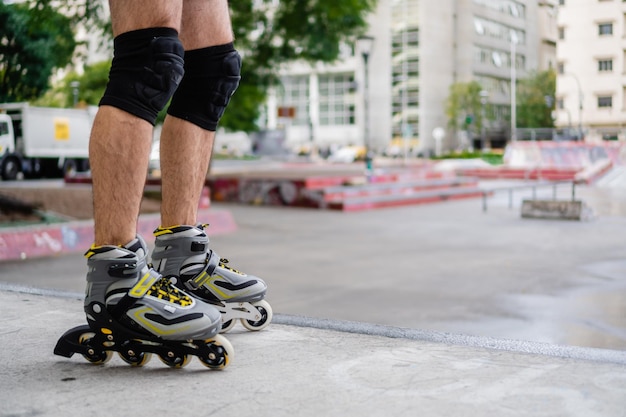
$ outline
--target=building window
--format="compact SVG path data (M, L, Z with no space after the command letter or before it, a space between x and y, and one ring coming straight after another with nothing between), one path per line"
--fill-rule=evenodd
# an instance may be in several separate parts
M609 36L613 34L613 24L611 23L602 23L598 25L598 32L600 36Z
M288 76L281 79L282 85L282 94L280 98L280 106L289 107L293 107L295 110L295 116L291 122L294 125L308 125L309 121L309 76Z
M557 70L558 74L562 74L561 75L565 73L565 64L563 62L559 62L557 65Z
M565 39L565 28L561 27L559 27L558 30L558 39L562 40Z
M565 5L565 0L559 0L559 5Z
M597 100L598 100L598 108L612 108L612 96L599 96Z
M598 71L601 72L612 72L613 68L613 60L609 59L605 59L607 60L599 60L598 63Z
M320 115L320 125L351 125L355 124L355 108L352 94L354 87L354 78L352 74L330 74L326 75L320 75L319 80L320 103L319 107Z
M483 6L509 15L519 19L526 19L526 7L521 1L513 0L473 0L474 3L478 4Z
M493 20L487 19L480 17L474 17L474 31L480 36L490 37L496 39L511 41L512 36L515 36L517 44L522 45L526 43L526 34L524 30L520 30Z

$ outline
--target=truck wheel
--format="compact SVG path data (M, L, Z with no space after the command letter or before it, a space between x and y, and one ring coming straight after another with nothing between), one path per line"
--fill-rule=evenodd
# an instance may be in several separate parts
M19 160L14 157L6 157L2 162L0 169L0 174L3 180L16 180L17 176L20 171Z
M25 178L32 179L37 179L42 177L43 173L43 169L41 161L38 159L34 159L30 161L30 170L25 172Z
M63 168L63 176L66 177L71 177L75 176L78 170L77 164L76 160L72 159L67 159L64 161Z
M90 168L89 161L88 159L79 159L77 160L78 172L85 172L89 171Z

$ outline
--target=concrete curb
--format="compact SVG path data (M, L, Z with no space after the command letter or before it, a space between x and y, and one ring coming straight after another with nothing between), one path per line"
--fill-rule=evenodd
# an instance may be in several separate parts
M20 227L0 229L0 261L32 258L83 252L93 243L93 220L52 224L42 224ZM219 235L233 232L238 228L230 211L209 209L211 210L198 210L198 222L210 224L209 235ZM143 214L138 220L138 232L150 243L153 239L152 231L160 225L160 214Z

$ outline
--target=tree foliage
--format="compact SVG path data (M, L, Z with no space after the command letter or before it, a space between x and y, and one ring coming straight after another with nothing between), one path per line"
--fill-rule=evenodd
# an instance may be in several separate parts
M51 7L45 5L34 7L26 3L12 4L5 4L0 1L0 102L17 101L23 101L33 99L42 94L48 87L49 79L55 69L65 67L71 60L76 44L69 19Z
M277 72L283 64L296 61L314 62L334 62L339 56L342 43L350 44L367 29L366 17L376 6L377 0L304 0L282 1L275 8L272 1L257 2L249 0L230 3L237 47L244 55L241 84L231 103L221 123L224 127L249 131L257 129L256 123L259 118L261 107L265 99L268 86L277 83Z
M446 115L448 119L448 126L455 130L464 129L469 128L471 124L476 131L480 131L483 126L483 110L480 93L483 89L481 85L476 81L472 81L465 83L458 82L453 84L449 87L449 95L446 104Z
M270 0L243 0L230 2L231 14L237 48L244 57L241 84L221 122L221 126L232 129L249 131L256 130L261 108L266 98L268 87L277 81L278 71L283 64L299 60L309 62L331 62L338 59L342 44L350 45L367 27L366 16L375 9L377 0L296 0L275 2ZM80 24L102 34L106 42L111 42L110 22L105 17L102 0L28 0L30 7L48 8L52 5L61 6L70 22L65 27L75 27ZM80 82L80 99L89 104L97 104L101 86L89 93L90 84L75 74L71 74L48 96L57 97L54 101L71 102L71 90L68 83L76 80ZM58 99L64 91L70 95L64 100ZM96 71L96 67L86 67L85 73Z
M71 84L77 82L77 101L80 106L87 105L97 105L105 90L108 79L108 75L111 64L109 60L89 65L85 65L83 73L79 74L73 71L68 74L41 97L33 102L38 106L58 107L72 107L74 104L74 88Z
M550 128L554 127L554 120L551 114L555 108L556 74L555 70L549 70L531 73L528 77L520 80L517 89L517 125L521 128Z

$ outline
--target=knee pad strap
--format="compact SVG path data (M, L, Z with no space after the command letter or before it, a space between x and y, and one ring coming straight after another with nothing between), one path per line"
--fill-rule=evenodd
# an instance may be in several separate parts
M114 38L114 56L109 76L109 81L100 105L110 105L128 112L149 122L154 125L158 114L165 106L178 86L184 74L184 65L183 61L184 49L178 37L177 31L171 28L150 28L124 33Z
M174 95L167 114L189 121L206 130L215 131L220 120L233 94L239 85L241 65L241 58L239 54L234 48L233 43L215 46L185 52L185 75Z

